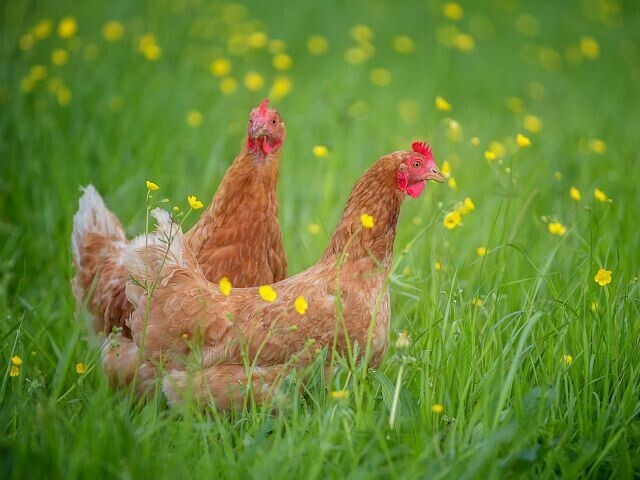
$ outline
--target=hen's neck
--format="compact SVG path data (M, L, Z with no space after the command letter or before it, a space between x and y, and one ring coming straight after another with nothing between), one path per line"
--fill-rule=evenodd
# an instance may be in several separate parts
M391 262L397 222L401 205L405 194L399 190L396 183L394 163L379 161L366 172L356 184L347 202L346 208L329 244L322 257L321 261L331 261L343 254L347 254L347 261L368 257L372 257L384 267L388 267ZM361 220L361 214L367 214L373 217L374 225L371 229L363 227Z

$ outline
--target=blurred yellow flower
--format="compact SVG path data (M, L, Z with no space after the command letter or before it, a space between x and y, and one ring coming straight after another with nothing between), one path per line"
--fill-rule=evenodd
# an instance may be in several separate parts
M412 53L415 49L415 44L414 40L410 37L405 35L402 35L394 37L393 42L393 48L399 53L404 54L408 54Z
M363 213L360 217L360 221L362 226L367 229L372 229L374 226L374 217L366 213Z
M527 14L522 14L517 17L515 22L517 30L522 34L526 36L533 37L537 35L539 30L539 23L537 19L533 15Z
M237 89L237 82L235 78L231 77L227 77L222 79L219 86L221 93L228 95L234 93Z
M479 246L481 247L477 247L476 252L479 257L483 257L485 256L487 252L487 248L485 247Z
M398 336L398 337L395 343L395 347L398 349L404 349L409 347L411 342L408 331L407 330L403 330Z
M362 64L366 60L370 57L363 48L359 47L353 47L348 49L345 53L345 60L350 63L356 65Z
M455 177L450 177L448 180L448 184L450 188L455 189L453 190L457 189L457 183Z
M591 139L589 142L589 147L591 151L598 154L602 154L606 153L607 149L606 143L603 140L599 139Z
M452 20L456 21L462 18L463 14L463 9L458 3L452 2L447 2L442 6L442 11L445 17Z
M573 358L571 355L565 354L563 355L562 356L562 361L565 365L570 366L573 362Z
M454 229L461 224L462 217L459 211L455 210L446 214L443 223L445 227L449 230Z
M22 35L19 41L19 46L21 50L26 51L31 50L33 47L36 41L34 37L34 36L29 33Z
M442 165L441 171L442 175L446 178L448 178L451 176L452 170L451 166L449 162L450 161L445 160Z
M270 53L275 54L279 54L284 53L287 47L286 42L282 40L278 39L273 39L269 41L269 43L267 49Z
M123 24L118 21L109 21L103 25L102 31L102 35L105 40L109 42L115 42L119 40L123 37L124 33L124 28Z
M399 103L398 107L398 111L401 117L405 122L410 123L414 123L419 120L421 112L421 105L416 100L410 99L404 99Z
M291 68L293 64L293 60L289 55L284 53L281 53L274 56L272 62L274 67L278 70L287 70Z
M301 315L303 315L307 312L308 306L308 304L306 300L303 296L299 296L295 299L294 303L294 307L297 313Z
M496 158L496 153L491 150L486 150L484 154L486 160L491 161L495 160Z
M594 278L595 282L599 284L601 286L605 286L612 282L612 272L604 269L605 268L600 268L596 274Z
M518 135L517 133L516 141L519 147L523 148L531 146L531 140L527 137L519 133Z
M313 155L319 158L323 158L327 156L329 152L327 147L323 145L317 145L312 148Z
M16 355L14 356L12 356L10 360L11 360L11 364L19 367L20 366L23 364L21 357L20 357Z
M594 196L596 199L597 200L601 202L604 202L608 200L608 196L601 190L599 188L595 188L594 191Z
M255 91L259 90L263 87L264 83L264 79L263 79L262 75L256 72L250 72L245 75L244 79L244 83L246 88L251 91Z
M328 50L329 44L327 40L324 36L320 35L314 35L308 38L307 47L310 53L315 56L321 56L325 54Z
M186 120L187 123L190 127L195 128L199 127L202 125L204 118L201 112L197 110L192 110L187 113Z
M470 143L474 146L478 146L480 144L480 140L477 136L473 136L472 138L471 136Z
M452 105L446 100L442 97L440 96L436 96L435 101L435 106L438 110L443 111L451 111L452 109Z
M484 301L480 298L479 298L476 297L471 300L471 304L477 307L482 307L484 303Z
M51 56L51 62L55 65L60 66L65 65L68 61L68 52L61 48L59 48L52 51Z
M62 38L71 38L76 34L78 26L75 17L71 16L66 17L62 18L58 25L58 35Z
M473 37L469 34L459 33L455 38L454 42L456 47L461 51L465 52L469 52L475 49L475 41Z
M315 223L310 223L307 228L308 228L309 233L315 235L319 234L321 230L320 225L319 225Z
M496 141L492 141L489 146L489 150L490 150L495 153L496 157L501 157L505 154L506 150L504 146L501 142Z
M259 287L259 294L261 298L265 301L270 303L276 300L277 298L277 294L275 290L269 285L263 285Z
M358 24L353 26L350 30L350 34L353 39L358 42L370 42L373 38L374 34L372 29L368 25Z
M60 86L55 93L57 101L60 106L65 106L69 104L72 98L72 93L70 89L65 86Z
M437 403L433 405L432 405L431 409L433 413L438 414L439 414L443 413L444 409L443 405Z
M78 375L82 375L82 374L86 373L87 367L83 362L78 362L75 366L75 370Z
M369 77L372 84L382 87L387 86L391 83L393 78L391 73L389 70L382 68L375 68L370 71Z
M20 368L17 366L13 365L10 367L10 371L9 373L12 378L19 376L20 372Z
M196 210L203 208L204 204L195 197L197 196L188 196L187 198L189 206L193 209Z
M471 199L470 197L465 197L462 207L458 210L463 214L466 214L471 212L471 211L475 210L475 205Z
M566 227L562 224L558 222L552 222L548 224L548 230L550 234L554 235L561 236L565 235L566 231Z
M336 391L331 391L330 396L332 399L337 400L343 400L349 397L349 391L345 390L338 390Z
M263 48L267 45L268 39L268 35L262 31L257 31L259 32L254 32L250 34L247 38L247 43L250 47L255 48Z
M574 200L576 201L580 201L582 197L580 191L575 187L571 187L569 193L570 197Z
M231 63L228 59L224 58L219 58L212 61L210 65L209 69L212 75L216 77L223 77L228 75L231 71L232 67Z
M528 131L532 133L537 133L541 131L542 127L542 121L537 116L530 114L524 116L523 123L524 128Z
M560 181L562 178L562 173L558 171L554 172L554 177L556 181Z
M278 76L275 80L269 92L269 97L276 101L281 99L287 96L291 91L293 87L293 84L290 78L285 76Z
M139 38L138 44L138 48L139 52L143 54L149 61L155 61L159 59L162 54L162 50L158 45L156 41L155 35L151 34L146 34Z
M53 26L51 20L47 19L43 19L36 24L32 30L33 34L36 39L41 40L47 38L51 34Z
M146 185L147 189L153 191L157 191L160 187L155 183L148 180L146 180Z
M43 80L46 76L48 72L46 67L42 65L37 64L32 66L29 71L29 77L34 80L37 81Z
M442 266L441 262L437 261L436 263L435 261L434 268L437 272L438 271L442 270Z
M223 296L228 297L231 293L232 288L232 284L228 277L223 277L219 280L218 287L220 292Z
M598 42L594 38L586 36L581 38L580 43L580 51L584 57L590 59L594 59L598 57L600 51Z

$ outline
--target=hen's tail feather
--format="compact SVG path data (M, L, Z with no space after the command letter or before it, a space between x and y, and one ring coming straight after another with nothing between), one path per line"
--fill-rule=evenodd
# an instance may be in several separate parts
M83 194L79 201L79 207L73 219L73 231L71 240L72 246L72 253L77 267L81 266L82 247L83 241L87 234L92 233L102 235L115 241L126 241L125 233L121 224L115 215L107 209L102 198L93 185L90 184L83 188Z

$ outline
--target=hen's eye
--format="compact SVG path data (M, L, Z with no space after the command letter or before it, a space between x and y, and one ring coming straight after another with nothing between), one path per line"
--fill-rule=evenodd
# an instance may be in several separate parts
M414 161L413 163L413 167L415 168L419 168L421 165L422 164L418 161Z
M276 125L277 124L277 120L275 119L273 119L272 122L273 125Z

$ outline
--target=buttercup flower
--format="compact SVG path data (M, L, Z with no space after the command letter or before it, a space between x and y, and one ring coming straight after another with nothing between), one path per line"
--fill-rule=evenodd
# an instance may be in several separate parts
M275 290L269 285L264 285L259 287L259 294L263 300L270 303L276 300L277 298L277 294Z
M222 295L227 297L230 295L232 288L232 284L230 280L226 277L222 277L219 282L218 285L219 290Z
M542 127L542 122L537 116L529 114L524 117L523 121L523 125L526 130L532 133L537 133L541 131Z
M244 83L247 89L251 91L256 91L262 88L264 84L264 80L261 74L254 72L250 72L245 75L244 79Z
M450 19L455 21L461 19L463 15L463 10L461 6L457 3L453 2L448 2L443 5L442 10L444 16Z
M562 224L558 222L552 222L548 224L548 231L553 235L561 236L565 235L566 231L566 227Z
M443 111L451 111L452 109L452 105L446 100L442 97L438 95L435 99L435 106L438 110Z
M227 77L222 79L219 86L220 91L225 95L233 94L237 89L237 82L235 78L231 77Z
M294 303L294 307L297 313L301 315L303 315L307 312L308 306L308 304L306 300L303 296L299 296L295 299Z
M608 197L607 196L603 191L598 188L595 188L594 191L594 196L598 201L603 202L607 201Z
M146 182L146 186L148 190L154 191L158 190L160 187L156 184L155 183L148 180Z
M491 161L495 160L496 158L496 153L491 150L486 150L484 154L486 160Z
M22 365L22 359L18 356L17 355L11 357L11 364L18 367Z
M102 29L102 35L105 40L109 42L115 42L119 40L123 37L124 33L124 27L121 22L115 21L110 21L105 23Z
M291 68L293 64L292 58L288 54L282 53L274 56L272 62L274 67L278 70L287 70Z
M436 263L435 261L434 268L437 272L438 271L442 270L442 266L441 262L437 261Z
M407 330L403 330L399 335L395 343L395 347L398 349L404 349L410 346L411 340L410 338Z
M389 70L382 68L375 68L371 70L369 77L372 84L378 86L382 87L387 86L392 82L393 76Z
M443 222L445 227L450 230L454 229L461 224L462 217L459 211L455 210L456 211L449 212L445 217Z
M576 201L580 201L582 197L580 191L575 187L571 187L569 193L570 197L574 200Z
M83 362L78 362L75 366L75 370L78 375L80 375L86 373L87 367Z
M323 158L327 156L329 152L326 146L322 145L317 145L313 147L312 151L314 155L315 156L319 158Z
M326 53L328 49L329 45L327 40L324 36L320 35L313 35L308 39L307 43L307 47L310 53L315 56L320 56Z
M363 213L360 217L360 221L362 226L367 229L372 229L374 226L374 217L366 213Z
M402 54L408 54L412 53L415 49L415 44L412 38L408 36L404 35L399 35L401 36L396 36L393 40L393 48L398 52Z
M604 269L605 268L600 268L596 274L594 278L595 282L599 284L601 286L605 286L612 282L612 272Z
M487 252L487 249L488 248L480 246L482 247L477 247L476 252L479 257L483 257L485 256Z
M345 390L339 390L337 391L332 391L330 394L331 398L337 400L343 400L349 397L349 391Z
M77 22L75 18L71 16L63 18L60 22L58 26L58 35L62 38L71 38L76 34L77 30Z
M520 148L523 148L531 146L531 140L527 137L521 134L518 134L516 138L517 143Z
M319 234L321 230L320 225L319 225L315 223L310 223L308 226L308 230L311 234L315 235Z
M204 118L201 112L200 112L196 110L192 110L188 112L186 119L188 125L193 128L196 128L201 126L203 122Z
M231 63L228 59L224 58L219 58L211 62L209 69L212 75L216 77L223 77L229 74L232 68Z
M563 362L568 366L570 366L571 365L573 361L573 357L571 355L565 354L563 355L562 356L562 362Z
M10 369L10 377L15 377L19 376L20 372L20 368L18 366L12 365Z
M442 404L437 403L433 405L432 405L431 409L433 413L437 414L441 414L444 410L444 408Z
M67 51L61 48L59 48L54 50L51 54L51 62L55 65L60 66L65 65L68 61L69 56Z
M187 198L189 205L192 209L197 210L203 208L204 204L200 201L194 196L188 196Z
M279 100L283 98L289 94L293 88L293 84L290 78L285 76L280 76L275 79L273 84L269 92L269 97L275 100Z

